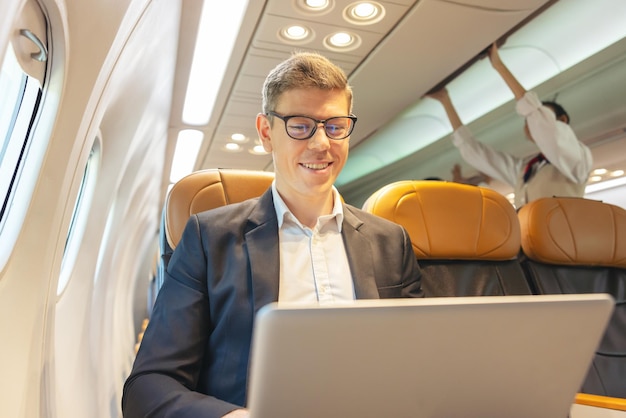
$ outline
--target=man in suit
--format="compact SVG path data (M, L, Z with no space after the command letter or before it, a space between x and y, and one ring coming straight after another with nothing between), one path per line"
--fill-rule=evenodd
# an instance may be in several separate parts
M125 417L247 417L249 412L245 408L248 365L252 332L256 312L264 305L277 301L331 303L344 300L377 298L422 297L421 276L407 232L400 226L344 204L333 185L347 159L350 135L357 120L352 114L352 91L342 70L318 54L298 52L270 72L263 87L263 112L256 117L257 131L265 149L272 153L275 169L275 179L271 187L259 198L215 209L192 216L172 257L132 371L125 384L122 405Z

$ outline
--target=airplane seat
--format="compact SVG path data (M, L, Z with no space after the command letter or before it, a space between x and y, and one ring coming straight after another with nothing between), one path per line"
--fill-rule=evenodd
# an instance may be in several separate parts
M538 199L523 206L518 213L522 235L522 251L521 262L534 289L540 294L610 293L616 301L615 309L581 389L582 393L618 398L626 398L626 209L599 201L580 198L565 198L553 197Z
M174 184L168 194L163 208L162 215L159 241L160 253L160 263L157 276L157 289L161 287L164 277L164 273L170 258L180 239L189 217L193 214L225 205L239 202L262 195L270 186L274 178L274 173L263 171L231 169L206 169L189 174Z
M476 186L444 181L416 181L408 180L395 182L381 188L366 200L363 209L404 226L410 236L414 251L423 273L422 286L427 297L462 296L518 295L531 294L530 288L517 258L520 248L520 230L515 210L505 197L491 189Z

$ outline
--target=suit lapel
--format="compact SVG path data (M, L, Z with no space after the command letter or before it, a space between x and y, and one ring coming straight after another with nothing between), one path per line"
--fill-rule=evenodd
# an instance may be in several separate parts
M342 228L342 234L350 268L353 279L356 297L358 299L377 299L380 297L377 287L374 274L372 247L369 238L359 230L364 223L344 204L344 220Z
M262 196L249 218L245 234L245 240L248 251L251 271L253 309L255 313L263 306L269 303L278 301L279 271L278 225L270 188Z
M253 292L252 301L255 314L263 306L269 303L278 301L279 285L279 262L278 224L272 199L271 188L260 199L257 205L250 215L245 235L250 261L252 288ZM344 204L344 220L342 230L342 235L354 284L356 299L378 299L379 295L374 274L372 247L370 243L370 239L359 230L364 223Z

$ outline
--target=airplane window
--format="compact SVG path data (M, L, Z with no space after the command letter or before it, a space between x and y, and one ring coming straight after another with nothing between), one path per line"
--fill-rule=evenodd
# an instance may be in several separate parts
M11 24L12 36L5 49L0 52L2 59L0 73L0 163L0 269L7 260L23 223L44 157L57 109L54 98L47 103L47 93L53 86L60 91L59 81L51 83L48 76L53 61L49 58L52 49L48 29L48 20L37 1L25 0Z
M57 291L57 295L60 295L68 284L71 274L72 269L75 263L85 229L90 206L93 200L97 175L100 166L101 146L101 135L98 134L95 141L85 166L81 183L74 207L72 216L66 240Z
M11 45L9 45L3 61L3 65L0 74L0 101L3 111L0 115L0 137L3 141L0 151L0 161L4 161L7 147L8 147L10 135L17 111L24 88L26 77L18 63ZM13 111L8 110L13 109Z
M10 203L11 193L18 177L22 162L28 149L28 142L33 116L37 113L42 91L41 86L37 79L27 75L19 64L13 49L9 44L3 63L2 70L0 77L0 98L3 110L0 116L0 138L1 142L0 157L0 196L4 197L0 211L0 221L4 221L4 216Z

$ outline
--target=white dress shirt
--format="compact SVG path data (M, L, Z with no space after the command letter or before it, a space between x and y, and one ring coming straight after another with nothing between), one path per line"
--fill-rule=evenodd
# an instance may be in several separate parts
M279 233L280 272L279 285L279 302L330 303L355 299L355 292L341 231L343 219L343 206L338 192L333 186L334 204L332 214L320 216L312 229L301 224L290 211L278 193L274 182L272 186L273 200L278 219Z

